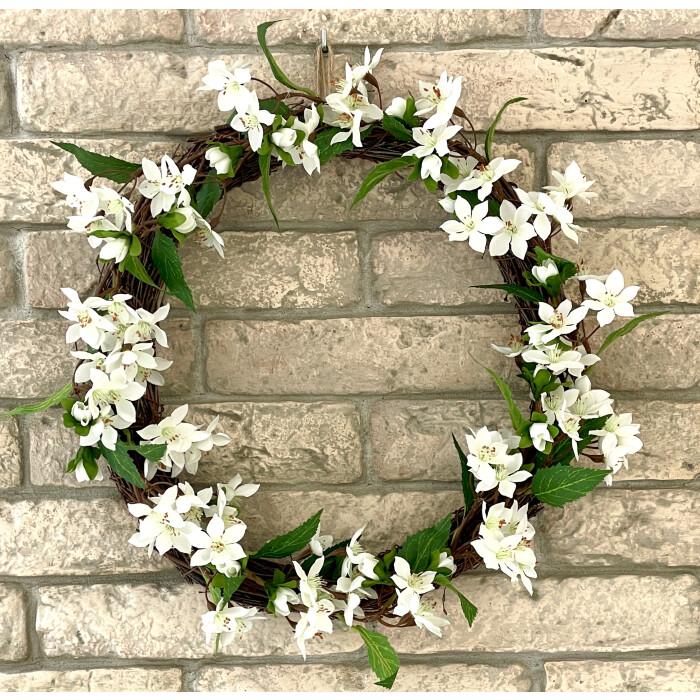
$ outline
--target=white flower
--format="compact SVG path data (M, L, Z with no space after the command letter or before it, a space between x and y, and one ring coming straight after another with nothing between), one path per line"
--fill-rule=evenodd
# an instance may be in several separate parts
M210 487L203 489L196 493L190 484L186 482L181 482L178 485L182 493L175 499L175 508L182 516L186 522L191 522L198 524L202 521L205 511L213 495L213 489ZM153 501L157 500L153 497Z
M566 403L564 386L560 385L555 391L547 393L543 393L540 398L542 405L542 409L546 417L549 424L553 424L557 416L564 410Z
M100 442L108 449L112 451L116 449L116 443L119 437L118 430L122 430L130 426L133 422L124 419L114 413L111 406L105 406L100 409L99 415L90 427L89 433L84 436L80 436L80 446L92 446Z
M108 231L119 232L120 229L111 221L102 215L90 215L88 216L72 216L68 218L68 228L73 231L80 233L91 234L99 232ZM100 242L99 236L89 236L88 240L93 248L99 247Z
M424 125L425 129L430 129L447 124L452 117L456 106L461 94L461 76L454 78L447 76L447 72L443 71L437 84L432 84L419 80L419 91L421 96L416 102L416 116L422 116L435 110L435 114L428 118Z
M477 484L475 488L476 492L487 491L497 487L499 493L508 498L512 498L516 488L516 484L523 482L532 476L530 472L520 469L523 461L521 452L506 456L502 463L492 464L483 464L473 471L477 480Z
M618 472L623 466L626 470L628 467L628 460L624 448L620 449L616 448L604 455L604 462L605 468L611 470L611 474L606 475L605 482L608 486L612 485L612 476Z
M524 207L516 208L512 202L505 200L501 203L499 212L500 220L500 227L494 231L494 235L490 242L489 251L493 257L506 255L510 249L517 258L524 259L527 252L527 241L537 235L534 228L528 221L530 215Z
M364 95L356 93L345 96L338 94L332 94L327 97L327 102L329 109L324 109L324 122L339 127L346 131L340 131L331 138L331 145L352 138L353 146L362 147L361 135L362 129L362 122L370 122L382 119L383 113L379 107L370 103Z
M499 157L490 161L487 165L478 164L474 158L475 166L467 178L459 185L458 189L463 190L478 190L477 195L480 200L485 200L492 192L494 183L505 175L515 170L522 161L515 159L506 159Z
M453 557L445 552L440 552L438 565L438 569L446 569L450 571L450 577L456 572L457 568L454 561Z
M206 248L213 248L219 254L221 258L224 258L224 240L217 232L213 231L210 224L195 211L193 213L196 226L193 233L193 239L195 243Z
M289 605L295 605L299 603L300 599L297 593L288 587L282 586L278 587L272 600L276 613L286 617L290 615L291 611Z
M145 197L151 200L150 211L152 216L156 217L159 213L169 211L175 203L182 206L189 206L191 197L185 188L193 182L197 172L191 165L185 165L182 172L169 156L163 155L160 168L152 161L146 158L142 159L142 167L145 178L139 185L139 192Z
M298 562L294 561L293 564L299 580L299 588L304 605L311 607L317 602L320 593L324 587L324 582L319 575L325 561L324 557L319 557L314 561L307 574L303 569Z
M166 304L153 313L151 313L143 309L139 309L134 312L136 317L133 324L127 327L124 334L124 342L128 344L134 344L151 341L153 339L163 347L168 347L166 334L157 324L164 320L169 314L170 305Z
M490 431L484 426L471 436L467 434L466 437L469 453L467 460L468 466L475 471L481 467L491 464L502 464L506 461L508 449L512 447L517 447L517 441L514 445L511 441L504 440L499 431Z
M508 346L498 346L492 343L491 347L510 358L516 357L522 354L525 345L521 338L512 335Z
M565 199L572 199L577 197L586 203L590 203L590 198L597 196L597 194L587 191L595 181L587 181L576 162L572 161L563 175L559 172L553 170L552 175L558 184L555 186L548 186L544 189L561 193Z
M404 157L414 155L420 158L424 158L434 153L440 156L444 156L448 154L449 150L449 141L462 127L458 125L441 125L430 131L422 127L413 128L412 132L414 141L420 145L404 153Z
M522 352L522 357L525 362L537 363L534 373L535 375L541 369L546 369L556 376L567 371L574 376L580 376L586 366L583 361L581 353L577 350L567 349L558 344L549 345L537 344L533 346L530 346Z
M577 280L581 281L585 281L589 279L594 279L604 283L607 279L608 275L596 275L592 274L590 269L586 263L582 259L577 266L578 273L574 276Z
M92 421L93 417L91 412L88 407L82 402L76 401L71 408L70 415L83 426L87 426Z
M428 571L421 573L412 572L409 564L404 558L397 556L394 560L393 565L395 573L391 577L397 588L402 591L406 589L419 596L434 589L433 581L436 575L436 571Z
M226 112L233 110L244 112L251 99L251 92L243 85L251 81L250 69L242 67L234 67L232 72L228 70L224 61L216 60L208 63L208 73L201 79L204 84L196 89L201 90L215 90L220 91L217 100L219 109Z
M90 373L91 388L87 393L85 399L87 401L94 418L98 417L102 409L110 405L114 406L118 417L131 424L136 420L135 408L132 402L141 398L145 392L145 387L129 380L124 370L120 368L112 372L109 376L104 372L94 369Z
M218 602L216 611L210 611L202 615L202 629L205 633L207 644L213 635L220 634L220 643L223 648L234 639L242 636L251 629L253 620L261 620L265 617L258 615L258 608L245 608L238 606L224 606L224 599Z
M582 305L597 312L597 320L601 327L612 322L616 316L623 317L634 317L634 310L630 302L637 294L639 287L635 286L624 288L624 280L620 271L615 269L607 278L604 284L596 279L586 279L586 292L591 299L583 301Z
M360 606L363 599L376 599L378 594L371 588L361 586L366 579L360 575L344 576L338 579L334 590L346 594L346 601L336 600L335 605L344 611L344 618L348 627L353 625L354 617L364 618L364 613Z
M262 144L264 132L263 125L271 125L274 120L274 114L266 110L260 108L258 98L256 92L251 92L248 102L243 109L238 112L231 123L231 126L238 131L243 132L247 132L251 148L255 153L259 150Z
M455 210L458 220L453 220L443 223L440 228L449 233L449 241L468 241L469 246L476 251L481 253L485 251L487 240L485 234L492 234L501 229L503 225L498 218L488 216L488 202L483 202L477 205L472 209L467 200L458 196L455 202Z
M89 346L95 349L100 347L106 331L114 331L115 327L108 318L99 314L95 308L98 302L93 302L91 298L81 301L76 291L69 288L60 289L69 300L67 311L59 310L59 314L65 318L76 323L66 330L66 342L70 344L82 340Z
M431 154L422 159L421 164L421 178L426 179L429 177L436 182L439 182L442 165L442 161L440 157L435 154Z
M306 651L305 644L307 640L311 639L320 633L332 633L333 629L333 623L331 616L336 613L335 600L326 598L322 600L316 601L309 608L307 612L302 612L295 628L295 639L304 659L306 659Z
M538 314L543 323L530 326L527 330L530 341L537 344L550 342L558 337L567 335L573 332L589 311L584 305L573 310L571 300L566 299L555 309L545 302L539 302Z
M378 563L377 557L364 550L359 540L364 530L364 526L355 532L346 548L346 558L343 562L342 569L342 575L347 576L352 566L356 566L365 578L377 580L378 576L375 574L374 569Z
M507 507L503 502L495 504L486 511L486 503L482 501L482 513L483 521L478 532L482 535L484 531L490 531L504 537L517 534L527 541L531 540L535 534L534 527L529 523L527 514L528 508L526 503L520 508L516 499L511 507Z
M576 460L579 460L578 443L581 439L579 432L581 425L581 419L565 411L562 411L557 418L559 426L562 432L570 438L573 450Z
M165 444L170 455L183 454L192 447L193 443L206 440L210 437L208 433L201 431L194 425L183 422L188 410L188 405L186 404L172 411L171 416L166 417L157 424L150 425L138 431L138 435L150 444ZM181 463L178 459L180 466L184 466L184 459Z
M232 163L230 156L218 147L210 147L205 153L205 157L211 167L215 169L218 175L226 175L229 173Z
M129 380L144 385L148 383L158 386L164 386L164 380L160 372L166 370L172 365L172 361L154 356L154 349L151 343L137 343L132 346L130 350L112 352L105 363L106 372L110 373L119 367L124 369Z
M362 80L367 74L371 74L373 70L379 63L383 50L383 48L378 49L372 58L369 47L365 47L364 60L363 64L358 64L352 67L351 76L352 84L358 88L363 87Z
M64 173L63 180L51 183L52 187L62 194L66 195L66 202L70 207L79 209L81 217L94 217L99 209L99 198L96 192L87 189L81 179L68 173Z
M458 172L457 177L453 178L443 172L440 179L443 184L443 190L446 196L458 190L461 183L471 174L478 162L474 157L470 156L466 158L448 156L449 162L457 168Z
M111 217L114 224L119 228L131 232L131 217L134 210L134 207L130 200L122 196L116 191L109 187L100 187L93 190L98 195L100 208L105 212L106 216Z
M129 251L131 244L131 238L127 236L121 236L117 238L110 237L106 238L101 238L94 236L90 236L87 241L94 249L102 245L102 247L99 253L99 258L105 261L114 260L116 264L122 262L126 257Z
M547 423L534 423L530 426L529 433L530 437L536 450L542 452L545 450L547 441L552 443L553 439L549 431Z
M395 97L392 101L390 106L385 110L386 114L403 119L407 108L407 99L400 97Z
M76 369L74 377L74 381L78 384L88 383L90 380L90 371L94 368L105 372L105 364L106 358L104 354L100 352L93 353L82 351L72 351L71 355L79 359L83 360Z
M559 274L558 268L554 261L548 258L542 266L533 266L531 271L536 280L544 284L547 279L556 275Z
M320 160L318 154L318 147L308 139L314 133L320 122L320 116L315 105L304 110L304 122L295 117L290 129L283 129L272 135L273 143L290 154L295 165L301 164L310 176L315 170L320 172ZM278 133L292 131L291 143L281 137L275 138ZM303 133L303 139L296 144L298 131Z
M320 536L320 523L316 532L309 543L312 553L319 557L323 555L324 551L328 549L333 543L333 537L330 535Z
M260 485L258 484L242 484L242 478L239 473L226 484L219 484L219 488L224 492L228 503L238 503L240 498L245 498L253 496L259 489Z
M579 418L586 419L611 414L613 401L607 391L591 388L590 378L584 376L576 379L573 387L566 390L564 394L566 412Z
M578 243L578 233L584 233L588 230L578 225L573 224L573 215L571 211L564 207L559 207L554 213L553 217L560 225L562 233L570 239L577 243ZM553 198L556 193L552 193Z
M513 582L519 577L527 590L532 596L532 586L529 578L536 578L534 567L536 562L534 552L520 534L505 536L498 532L489 529L480 531L480 539L473 541L472 546L482 558L486 567L490 569L499 569L510 577Z
M537 192L532 192L528 193L516 187L516 192L523 206L528 212L530 216L536 216L533 225L538 236L544 240L548 238L551 232L551 224L550 217L553 217L559 208L552 198L545 193Z
M194 230L197 226L195 218L196 210L189 206L174 208L171 213L176 213L184 216L184 221L178 225L174 226L174 230L183 234L188 234Z
M238 570L238 562L247 556L239 542L246 533L246 524L239 522L226 529L224 522L218 515L214 515L207 526L206 533L202 531L192 543L197 549L191 556L191 566L205 566L209 564L214 565L217 571L225 573Z
M86 470L82 458L78 463L74 471L74 473L77 482L86 482L91 480ZM98 471L93 480L94 481L103 481L104 477L99 467L98 466Z
M642 449L643 443L637 436L640 426L632 422L632 414L628 413L618 414L611 414L602 429L591 431L591 434L598 436L600 452L605 455L609 455L616 451L619 455L635 453Z
M408 588L398 594L397 604L393 611L394 614L401 617L408 614L412 615L416 624L420 628L424 628L439 637L442 636L442 627L450 625L449 620L437 616L434 611L434 606L421 601L420 597L412 593Z

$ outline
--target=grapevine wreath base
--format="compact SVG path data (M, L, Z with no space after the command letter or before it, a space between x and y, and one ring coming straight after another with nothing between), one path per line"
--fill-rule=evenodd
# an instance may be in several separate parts
M157 165L146 158L140 166L62 143L93 176L85 183L68 173L55 186L76 211L68 227L84 233L99 252L100 279L93 296L83 301L68 288L67 338L80 362L71 383L41 404L16 408L12 413L30 413L62 402L65 425L80 435L80 448L68 467L81 479L102 478L99 457L140 526L130 543L157 550L178 568L187 581L204 587L208 610L203 616L203 631L222 645L247 632L265 614L287 617L304 657L311 641L341 627L360 632L381 686L391 687L399 668L399 658L374 623L392 627L420 626L439 636L450 621L422 595L439 587L455 591L469 626L478 614L475 606L453 587L453 578L482 564L502 571L532 592L531 578L536 577L531 518L546 504L562 507L611 477L641 445L630 414L615 415L608 392L591 388L589 376L606 346L652 314L636 318L608 334L594 355L590 338L617 316L631 316L636 287L625 287L619 270L599 278L550 252L556 234L573 238L585 230L573 223L572 202L596 196L574 162L545 193L526 193L507 179L519 161L490 157L494 132L504 105L480 146L470 121L458 106L462 80L443 73L436 85L419 82L419 97L395 98L386 110L373 72L382 50L355 66L348 66L325 99L291 82L266 48L268 23L258 27L258 38L275 78L288 89L281 94L240 66L230 71L222 61L211 62L202 89L217 90L219 107L231 118L207 137L191 139L187 151ZM508 404L513 432L482 429L467 436L466 451L454 440L461 466L464 505L443 520L376 555L361 548L361 528L351 540L338 543L320 533L320 513L256 551L244 550L244 499L253 496L258 486L242 484L240 477L196 493L179 475L196 473L199 457L229 440L212 424L206 428L185 423L186 405L166 418L157 390L170 363L156 356L157 346L168 346L159 324L167 315L166 292L194 307L177 252L189 237L223 255L223 241L214 231L229 191L258 178L275 221L269 190L270 173L285 167L303 167L311 175L332 157L368 160L376 165L361 185L356 203L385 177L397 172L424 183L430 193L440 189L449 240L466 242L475 251L495 257L504 282L493 286L514 297L522 334L507 347L493 347L513 359L530 391L530 416L523 417L501 377L488 370ZM96 175L119 183L118 190L94 185ZM565 285L581 297L577 308L564 296ZM603 468L577 466L581 454ZM598 324L587 330L584 316L595 312ZM257 97L256 84L269 94Z

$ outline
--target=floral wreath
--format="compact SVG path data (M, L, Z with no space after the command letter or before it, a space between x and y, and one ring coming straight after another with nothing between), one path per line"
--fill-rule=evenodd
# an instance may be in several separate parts
M396 97L385 110L374 72L383 50L346 69L325 99L294 83L281 70L266 45L269 22L258 26L258 40L276 80L288 89L280 93L241 66L229 70L222 60L210 62L200 90L218 91L218 107L231 117L208 137L190 139L188 151L157 164L145 158L140 165L92 153L69 143L54 144L71 153L93 176L86 182L69 173L53 185L75 211L67 227L85 234L98 253L100 276L94 295L82 301L73 289L64 289L69 305L59 313L71 322L65 337L79 363L71 382L41 403L16 408L7 415L36 412L61 403L64 425L78 434L80 446L67 468L80 481L104 478L98 461L102 456L139 529L128 541L172 560L188 582L204 586L208 610L201 618L205 638L223 646L269 614L287 618L304 659L309 642L342 626L360 633L380 686L391 688L399 668L399 658L386 637L367 625L375 621L389 627L419 626L438 636L450 622L423 595L439 587L456 592L468 625L473 625L478 609L452 585L455 577L480 565L499 570L531 591L536 576L532 517L545 504L557 507L579 498L616 473L642 445L630 413L615 414L609 392L592 388L590 376L603 350L653 313L635 318L631 303L639 287L625 287L620 271L598 277L551 253L551 241L559 233L575 241L586 230L573 223L572 202L596 197L575 161L543 192L525 192L508 179L520 161L490 156L495 128L510 99L500 110L480 147L471 121L458 106L463 80L443 72L436 84L419 81L419 99ZM522 416L505 381L486 367L507 402L512 430L493 431L484 426L466 437L466 452L453 436L461 466L463 507L379 555L363 549L361 528L343 543L320 533L321 510L299 526L252 551L245 549L244 500L255 495L259 485L243 484L241 477L196 492L180 475L195 475L202 455L230 441L217 427L218 418L206 427L185 422L188 406L181 406L166 417L157 391L171 362L157 356L156 347L167 347L167 336L159 326L171 308L162 304L166 291L194 310L193 298L182 272L178 248L190 238L224 256L223 240L214 230L220 215L207 220L229 191L257 178L276 222L268 184L272 170L301 165L310 176L333 157L361 158L377 163L361 184L355 204L390 174L405 171L408 180L421 180L429 192L443 191L439 203L451 218L441 225L451 241L465 241L475 252L494 256L505 282L488 286L515 297L522 336L495 350L513 359L530 391L530 416ZM591 336L620 316L634 319L610 333L593 353ZM566 280L577 280L578 307L563 295ZM118 189L92 184L98 175L121 185ZM604 468L575 466L581 454ZM586 329L587 313L596 313L597 325ZM259 100L256 83L272 93Z

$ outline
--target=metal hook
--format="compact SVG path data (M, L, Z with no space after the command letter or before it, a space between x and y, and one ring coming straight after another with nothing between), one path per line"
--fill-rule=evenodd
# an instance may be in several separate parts
M324 54L328 54L327 38L327 34L326 29L322 29L321 32L321 49Z

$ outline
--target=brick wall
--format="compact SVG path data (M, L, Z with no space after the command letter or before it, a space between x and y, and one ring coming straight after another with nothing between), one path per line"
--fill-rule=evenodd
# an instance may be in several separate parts
M606 271L619 266L630 283L641 284L639 311L670 310L612 348L596 377L641 424L645 447L614 485L560 511L550 509L538 518L539 574L533 599L500 575L477 572L458 581L481 611L473 631L467 629L448 595L454 625L442 641L413 629L391 636L404 661L397 688L560 690L700 690L700 522L697 339L700 335L699 133L700 11L461 10L411 11L284 11L289 20L271 32L282 65L303 83L313 81L315 45L323 27L339 55L355 53L367 42L388 47L377 76L389 96L443 70L465 75L464 107L481 129L508 97L529 97L504 116L499 148L523 160L519 181L527 187L545 185L548 171L576 159L597 182L597 203L579 213L591 229L576 252L564 240L558 250ZM167 325L175 363L168 376L169 402L189 402L203 421L217 412L233 441L200 471L203 482L220 480L237 472L264 485L246 516L257 542L325 505L327 529L345 536L364 513L370 545L393 542L455 508L461 496L449 432L505 421L505 408L467 353L477 353L512 378L513 367L488 350L488 343L503 341L517 325L510 305L469 285L497 281L496 267L435 229L443 218L421 186L387 181L351 213L347 209L366 167L332 162L320 178L287 171L271 188L283 230L275 231L256 183L229 197L223 221L227 260L188 248L185 265L200 311L195 317L178 305ZM64 231L66 211L48 184L76 164L48 142L56 138L129 159L159 155L185 135L204 131L220 117L210 94L194 91L209 59L236 55L265 70L253 40L255 25L278 14L267 11L30 11L0 12L0 234L0 408L46 394L64 384L72 366L55 309L64 303L58 287L69 283L83 293L96 281L91 252L82 237ZM73 443L55 411L0 425L0 689L131 690L374 689L356 635L333 634L303 666L283 620L269 620L217 658L198 631L203 600L167 566L126 544L134 523L108 483L80 486L62 473Z

